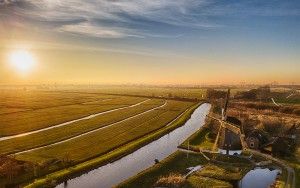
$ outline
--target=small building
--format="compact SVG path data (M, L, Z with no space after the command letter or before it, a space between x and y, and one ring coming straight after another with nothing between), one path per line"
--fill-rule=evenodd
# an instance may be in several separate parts
M260 144L259 143L259 139L256 137L248 137L246 140L246 142L249 148L252 149L259 149Z
M253 131L248 134L246 138L246 142L249 148L252 149L260 149L263 145L267 143L268 141L267 137L262 133L263 132L257 129L254 129Z

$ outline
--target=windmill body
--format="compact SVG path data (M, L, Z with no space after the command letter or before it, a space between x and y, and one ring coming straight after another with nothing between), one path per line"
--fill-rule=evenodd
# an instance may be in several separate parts
M229 154L229 150L232 150L238 148L244 148L248 147L244 140L244 135L241 131L240 126L241 128L241 124L239 120L233 117L227 116L227 111L229 102L230 94L230 89L228 89L225 101L224 106L222 109L222 116L223 117L219 118L212 116L207 116L217 121L219 121L220 125L216 139L213 148L214 152L215 151L219 148L225 149L226 150L226 154Z

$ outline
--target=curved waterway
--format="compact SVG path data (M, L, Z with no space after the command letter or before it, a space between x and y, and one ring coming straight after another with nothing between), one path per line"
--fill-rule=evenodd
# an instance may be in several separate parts
M83 187L88 188L108 188L118 184L132 176L133 176L142 171L153 165L155 159L161 160L173 153L177 150L177 146L185 140L205 124L205 118L209 111L211 106L210 104L204 103L195 110L192 114L190 119L182 126L165 135L130 154L116 161L100 167L82 175L68 181L57 186L57 188L79 188Z

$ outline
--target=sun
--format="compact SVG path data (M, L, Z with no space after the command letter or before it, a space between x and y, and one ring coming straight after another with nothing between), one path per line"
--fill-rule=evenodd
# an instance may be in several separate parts
M34 67L35 63L36 63L34 58L32 54L29 51L25 50L21 49L23 50L19 50L13 51L9 54L9 62L13 69L17 71L18 72L23 73L27 73L31 71Z

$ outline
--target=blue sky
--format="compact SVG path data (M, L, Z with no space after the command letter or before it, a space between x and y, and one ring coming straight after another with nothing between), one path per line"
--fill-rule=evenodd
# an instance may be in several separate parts
M185 61L195 67L207 66L212 72L216 65L241 67L241 71L246 71L249 66L253 67L252 71L258 72L272 64L281 68L286 67L285 64L293 68L284 70L284 74L291 74L289 79L281 82L300 81L295 69L299 69L300 34L300 2L287 0L266 0L241 1L183 0L90 0L84 1L74 0L0 0L0 40L4 41L2 48L10 48L15 45L16 41L33 41L42 45L32 45L36 48L52 48L64 50L69 48L84 51L96 50L106 53L121 53L130 54L127 58L137 55L165 58L177 56L180 60L173 61L175 66L186 66ZM255 81L249 73L249 77L243 79L250 82ZM277 79L278 70L274 70L272 79ZM207 60L215 65L215 66L202 62ZM265 61L265 66L259 67L261 63ZM201 63L197 64L197 59L201 59ZM148 78L146 82L152 82Z

